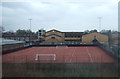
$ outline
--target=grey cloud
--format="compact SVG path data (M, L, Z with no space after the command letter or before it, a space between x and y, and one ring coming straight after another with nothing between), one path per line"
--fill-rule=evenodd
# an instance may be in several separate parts
M24 3L16 2L9 2L7 3L3 3L3 12L2 10L3 16L3 27L4 25L7 30L27 29L29 29L29 23L28 18L32 18L32 30L35 31L36 31L41 28L45 28L47 30L54 28L55 28L62 31L62 30L65 31L65 29L71 31L73 31L73 29L77 31L83 31L87 29L94 29L94 28L98 29L98 21L97 17L100 16L104 17L102 23L102 27L105 29L109 29L109 26L111 26L110 29L116 29L117 27L117 22L116 24L117 18L117 5L113 5L112 3L96 3L98 2L92 3L50 3L46 2L42 3L28 3L22 2ZM104 8L105 7L107 8ZM110 19L111 18L113 19Z

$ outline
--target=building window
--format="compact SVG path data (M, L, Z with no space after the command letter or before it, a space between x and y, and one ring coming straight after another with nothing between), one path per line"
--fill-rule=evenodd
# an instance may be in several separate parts
M54 44L54 42L51 42L51 44Z
M51 37L51 39L55 39L55 37Z
M40 36L43 34L39 33Z

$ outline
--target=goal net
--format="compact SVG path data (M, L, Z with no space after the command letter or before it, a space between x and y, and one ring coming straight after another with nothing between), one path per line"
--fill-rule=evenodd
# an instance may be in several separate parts
M35 60L54 60L55 62L56 58L56 54L36 54L36 56Z
M68 48L68 46L66 45L57 45L56 48Z

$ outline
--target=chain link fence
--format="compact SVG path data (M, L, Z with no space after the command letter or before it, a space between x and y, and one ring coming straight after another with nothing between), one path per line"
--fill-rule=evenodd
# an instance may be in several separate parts
M44 56L40 56L38 60L34 60L36 59L36 55L28 55L30 56L24 55L20 55L22 56L6 56L2 58L4 59L2 59L4 63L114 63L116 60L112 58L106 58L105 56L99 55L94 55L88 56L90 55L86 56L77 56L65 55L67 56L63 55L65 56L60 55L62 56L56 56L55 61L53 56L49 56L45 57Z

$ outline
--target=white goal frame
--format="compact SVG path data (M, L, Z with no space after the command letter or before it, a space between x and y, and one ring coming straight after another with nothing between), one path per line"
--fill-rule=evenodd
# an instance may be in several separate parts
M36 61L41 60L54 60L55 62L56 58L56 54L36 54L36 58L35 59ZM40 56L53 56L55 58L49 59L39 59Z
M68 48L69 47L65 45L63 46L59 45L55 47L57 48L64 47Z

